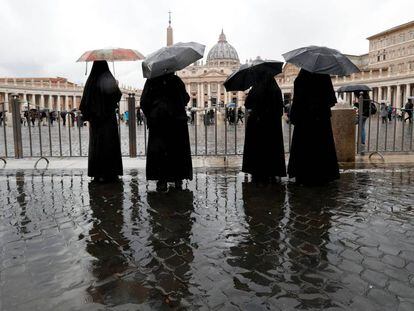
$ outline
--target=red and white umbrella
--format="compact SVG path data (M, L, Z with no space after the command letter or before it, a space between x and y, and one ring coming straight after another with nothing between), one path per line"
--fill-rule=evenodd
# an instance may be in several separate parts
M104 60L113 62L118 61L132 61L141 60L145 58L143 54L142 54L136 50L131 49L115 48L108 49L101 49L86 51L76 62L91 62L95 61Z
M113 64L114 76L115 74L115 70L114 61L135 61L144 59L145 57L144 55L136 50L131 49L117 48L110 48L106 49L101 49L86 51L76 62L86 62L86 69L85 76L87 73L87 62L100 61L104 60L112 62Z

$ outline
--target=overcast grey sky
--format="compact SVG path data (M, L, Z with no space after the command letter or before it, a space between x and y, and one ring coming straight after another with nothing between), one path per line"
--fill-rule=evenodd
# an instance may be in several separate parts
M172 23L174 31L174 41L196 41L206 45L206 53L216 42L222 26L229 42L237 49L241 62L259 55L263 58L282 60L282 53L298 47L312 44L323 45L339 49L342 53L361 54L368 52L368 36L414 19L414 0L290 0L286 1L272 0L208 0L204 1L192 0L116 0L0 0L0 76L62 76L79 83L86 81L84 63L75 63L76 59L86 50L109 47L123 47L136 49L146 55L165 45L168 22L168 10L172 11ZM140 61L115 64L117 78L123 84L141 87L143 83Z

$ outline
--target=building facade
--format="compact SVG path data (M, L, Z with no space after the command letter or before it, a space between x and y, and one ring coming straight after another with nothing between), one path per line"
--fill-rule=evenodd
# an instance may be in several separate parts
M83 92L83 85L78 85L62 77L50 78L4 78L0 78L0 112L3 110L9 114L11 110L9 104L12 94L18 94L22 104L22 110L31 109L48 109L51 111L68 111L79 108L80 103ZM123 95L120 104L120 112L127 110L127 106L126 99L129 93L135 93L139 101L140 90L122 86L121 89Z
M371 98L378 102L387 102L398 108L403 106L407 101L409 96L413 96L414 80L414 20L368 37L369 43L369 50L367 54L359 55L347 55L359 68L362 72L343 77L333 76L332 80L335 90L344 85L351 84L365 84L372 88ZM282 73L275 77L284 94L285 98L291 98L293 93L293 82L300 69L290 64L286 64ZM345 94L344 102L352 101L353 94ZM343 96L338 93L338 97Z

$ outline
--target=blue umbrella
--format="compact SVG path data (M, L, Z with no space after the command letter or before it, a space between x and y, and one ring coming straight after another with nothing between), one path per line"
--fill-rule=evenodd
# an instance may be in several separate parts
M236 106L237 105L233 102L227 104L227 108L235 108Z

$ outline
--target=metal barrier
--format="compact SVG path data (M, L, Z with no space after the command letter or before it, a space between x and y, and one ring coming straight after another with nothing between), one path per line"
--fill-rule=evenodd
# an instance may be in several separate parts
M414 151L413 146L413 133L414 129L413 122L413 109L398 108L388 106L384 103L379 103L372 100L365 100L360 96L358 103L359 107L366 105L370 105L369 116L362 116L363 109L359 109L358 117L357 146L357 153L362 154L369 153L370 155L377 154L381 156L385 153L406 153ZM372 104L376 109L376 113L372 114ZM365 141L363 141L363 131L365 131Z
M23 102L16 97L10 100L13 111L11 120L5 120L5 104L0 102L0 112L3 112L0 127L0 159L28 157L35 157L46 160L51 157L84 157L88 155L89 133L88 123L83 121L79 110L63 111L52 111L48 109L39 109L27 101ZM227 156L243 154L245 129L249 112L242 108L238 109L213 107L209 108L196 108L188 109L188 124L192 156ZM412 111L401 108L393 108L390 118L382 119L381 114L381 104L373 102L377 109L377 113L367 118L360 117L357 126L356 142L358 154L368 153L403 152L413 151L413 134ZM148 130L146 124L146 120L141 111L136 108L135 94L130 94L127 100L128 114L127 121L118 111L117 115L122 155L132 157L144 157L147 153ZM293 127L285 116L282 120L282 128L286 154L290 151ZM365 144L361 140L364 127L366 139ZM364 100L360 98L361 104Z

